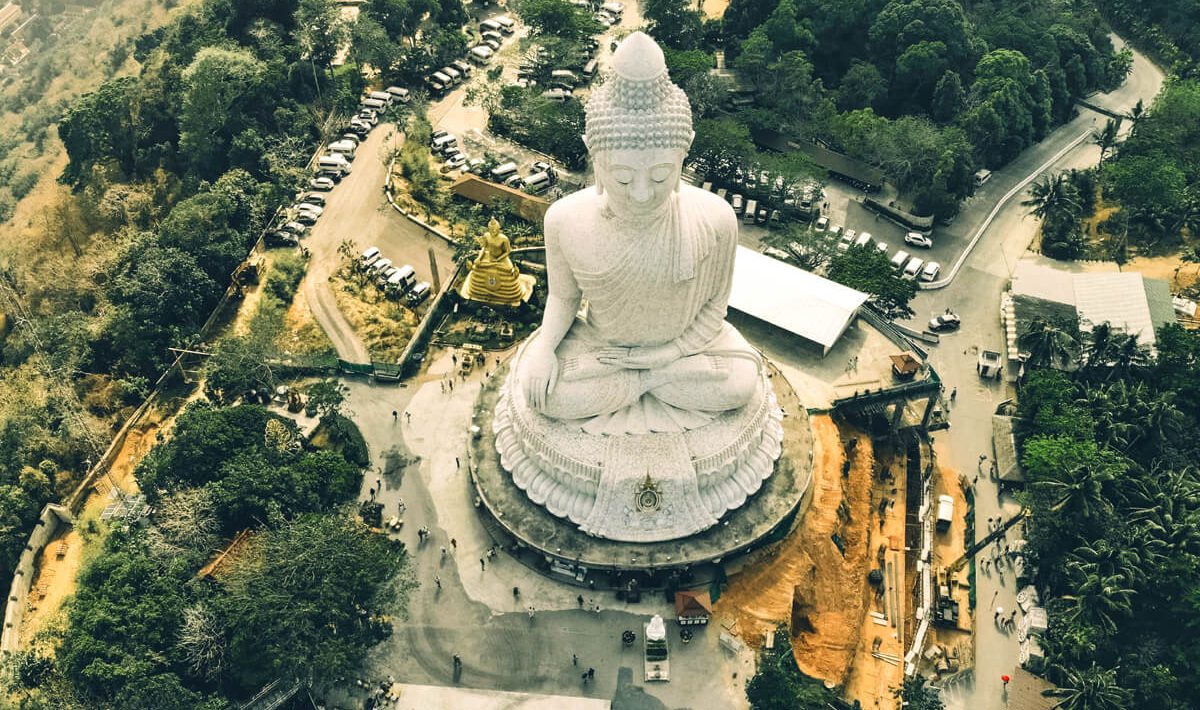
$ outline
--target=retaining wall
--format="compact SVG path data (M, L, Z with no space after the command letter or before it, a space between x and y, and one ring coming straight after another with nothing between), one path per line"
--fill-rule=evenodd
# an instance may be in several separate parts
M18 649L18 637L26 607L27 600L35 575L35 561L40 553L61 527L72 525L73 518L69 510L63 506L56 504L47 504L43 509L16 567L5 609L4 625L0 639L0 652L8 653Z

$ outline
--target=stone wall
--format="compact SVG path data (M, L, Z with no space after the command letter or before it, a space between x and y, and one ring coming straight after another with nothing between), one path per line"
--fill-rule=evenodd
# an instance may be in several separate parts
M0 652L7 653L17 650L19 634L26 606L27 597L35 577L34 562L47 543L54 538L60 527L72 525L72 515L66 507L55 504L47 504L43 509L17 565L5 608L3 632L0 636Z

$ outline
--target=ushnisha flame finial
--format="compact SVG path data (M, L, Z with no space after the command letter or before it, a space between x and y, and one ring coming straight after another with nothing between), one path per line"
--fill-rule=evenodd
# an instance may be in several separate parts
M652 38L641 32L636 32L621 42L613 57L614 75L593 93L586 107L585 141L590 152L619 149L673 148L685 150L690 146L693 135L691 110L686 94L670 80L662 51Z

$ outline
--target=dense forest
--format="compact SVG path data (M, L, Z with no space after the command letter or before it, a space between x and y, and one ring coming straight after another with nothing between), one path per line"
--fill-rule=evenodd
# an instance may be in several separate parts
M1171 710L1191 708L1200 693L1200 498L1200 448L1194 435L1200 420L1200 335L1173 325L1160 330L1153 355L1133 339L1102 324L1080 344L1056 327L1036 328L1022 338L1034 365L1077 357L1082 366L1073 374L1036 369L1020 389L1019 411L1025 435L1022 458L1030 484L1024 496L1032 514L1029 544L1044 602L1049 601L1050 628L1044 640L1050 678L1067 692L1103 699L1073 707Z
M863 0L835 3L812 0L732 0L721 21L703 23L679 0L656 0L644 9L652 31L672 48L669 59L673 72L701 61L718 46L754 92L756 105L733 113L731 119L751 129L765 127L821 141L884 169L916 212L946 217L956 213L958 202L972 192L975 169L1003 165L1072 115L1074 100L1090 91L1116 87L1132 66L1129 52L1114 52L1104 20L1088 5L1001 0L962 4L954 0ZM698 149L738 160L755 160L753 147L720 117L698 122ZM695 103L705 105L711 78L683 84Z
M412 582L404 545L362 527L341 505L358 493L365 451L354 427L338 415L340 385L331 382L314 385L329 405L321 414L331 447L317 449L301 438L294 423L248 405L224 408L198 403L181 414L173 438L153 448L137 470L138 482L157 510L152 525L116 526L108 535L99 554L83 570L63 628L54 633L57 650L52 658L39 649L24 651L8 661L12 686L33 693L24 708L227 708L278 678L287 683L303 680L319 688L358 668L368 648L391 633L390 616L402 614ZM236 531L250 531L221 566L197 573Z
M46 211L46 242L25 246L3 279L23 316L4 341L0 356L8 397L0 402L0 550L0 585L6 587L27 533L42 506L68 492L90 462L97 461L109 437L98 426L115 425L142 400L173 357L167 348L197 345L199 331L275 210L293 195L307 177L303 169L325 133L337 127L330 117L355 105L364 84L362 65L383 67L385 81L409 79L457 54L467 41L458 28L466 16L461 3L373 1L351 28L329 0L277 0L265 3L205 0L167 25L136 38L126 55L140 67L134 75L118 76L66 102L57 130L70 161L61 177L72 193ZM351 36L355 41L346 65L332 65L338 49Z

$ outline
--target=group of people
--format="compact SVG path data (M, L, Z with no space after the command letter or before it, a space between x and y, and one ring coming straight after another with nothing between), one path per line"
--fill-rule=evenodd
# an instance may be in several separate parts
M396 682L394 676L389 675L387 679L375 682L359 679L355 679L355 684L360 688L368 692L364 707L369 710L387 705L398 705L401 696L399 691L395 686Z

